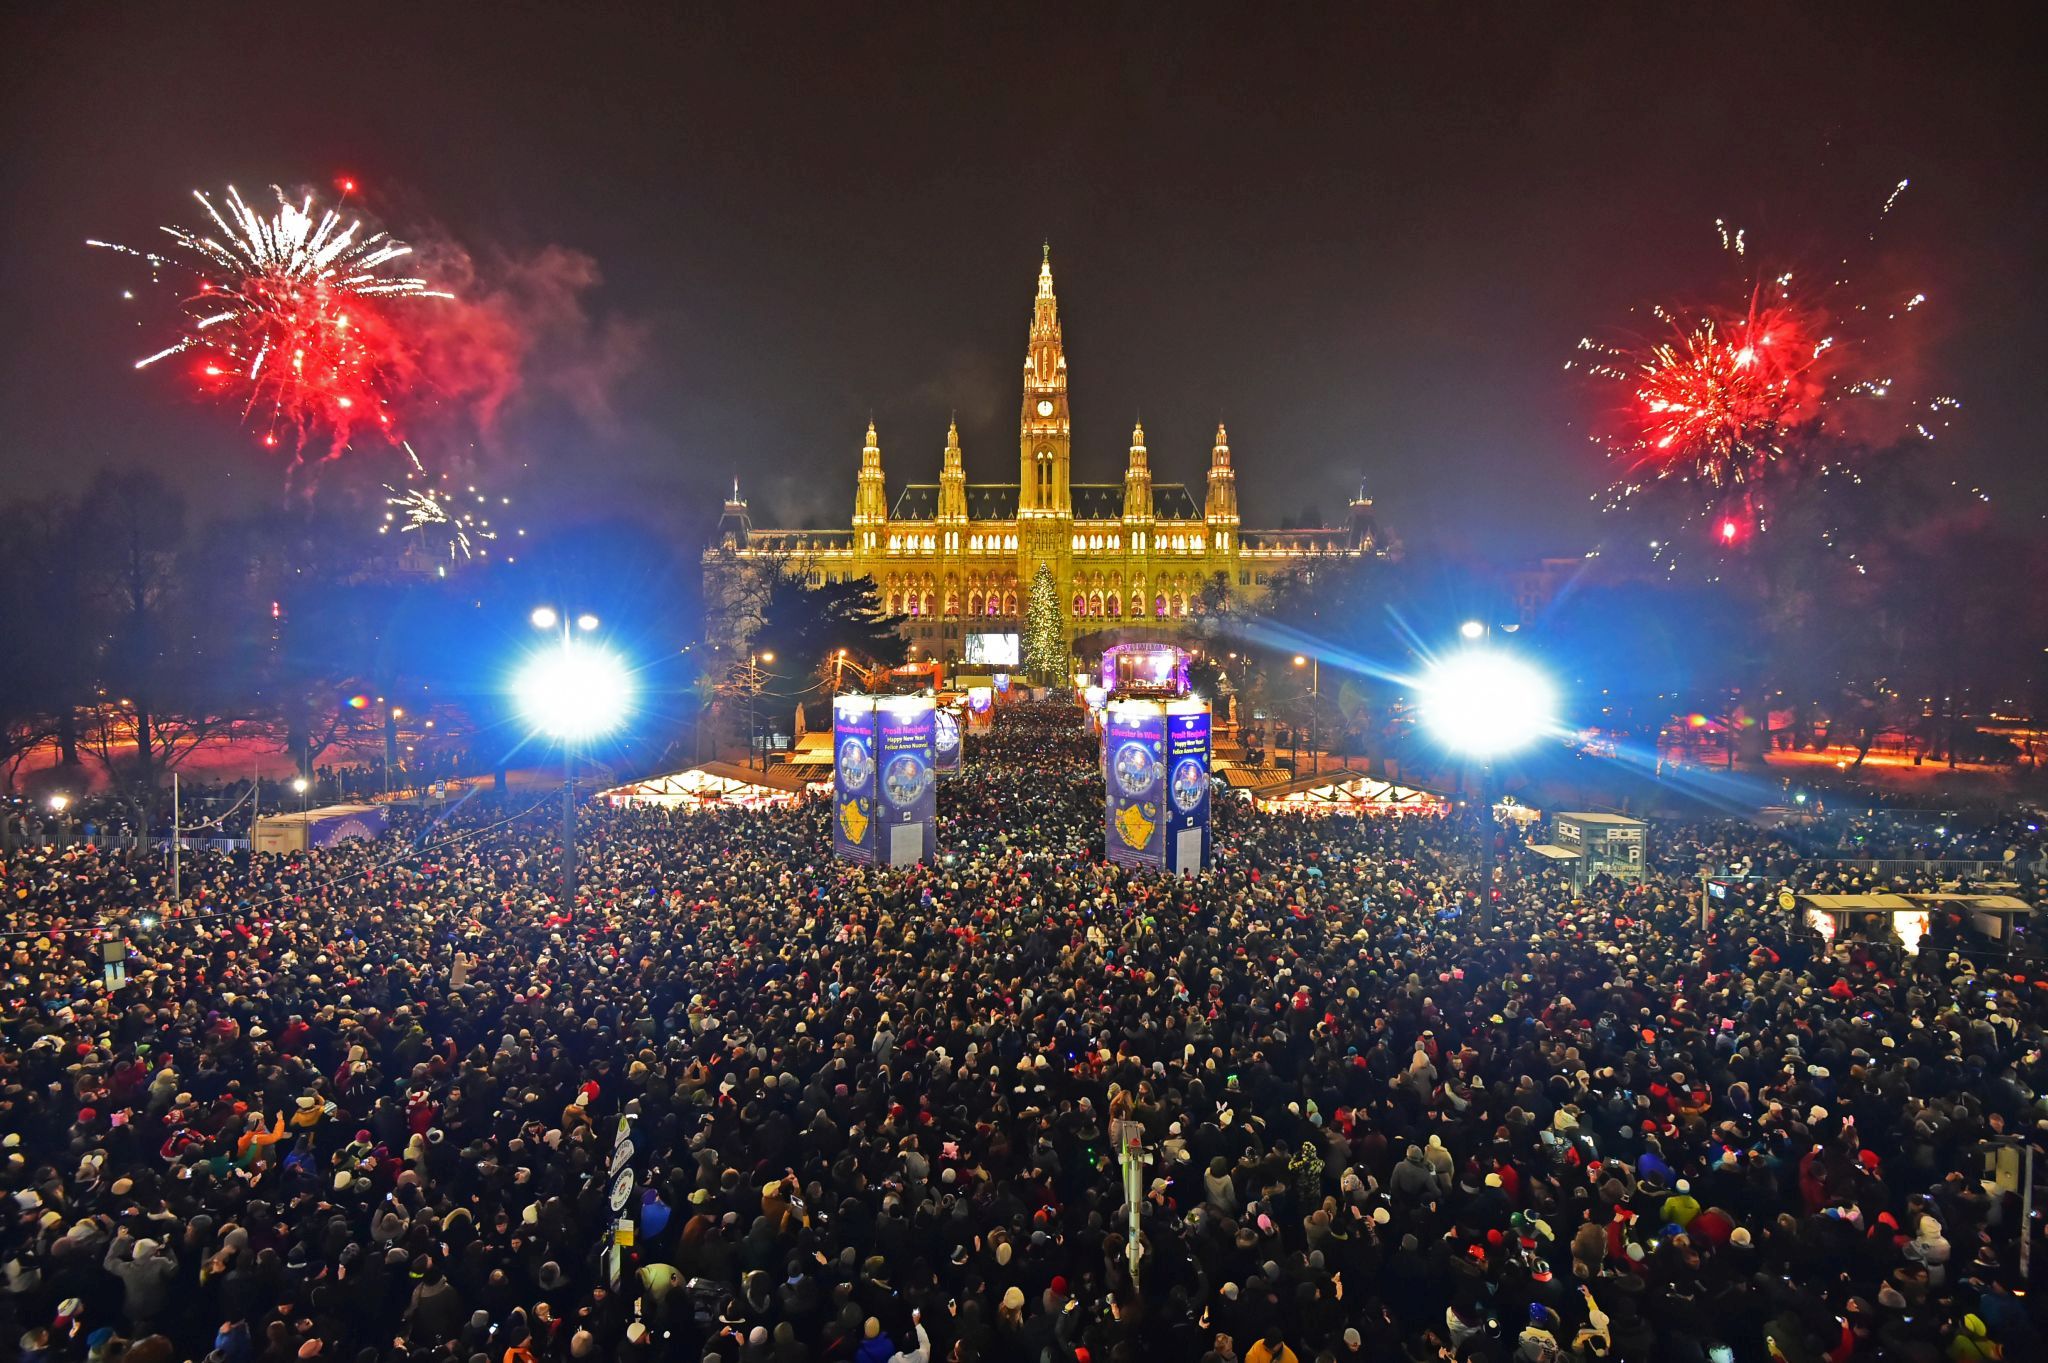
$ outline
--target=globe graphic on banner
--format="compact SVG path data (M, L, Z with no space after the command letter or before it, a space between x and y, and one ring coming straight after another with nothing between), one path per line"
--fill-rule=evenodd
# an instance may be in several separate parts
M1123 743L1117 750L1113 766L1118 786L1126 795L1134 797L1141 796L1152 790L1159 778L1159 764L1146 743L1135 741Z
M858 738L849 738L840 745L837 760L841 785L850 788L865 787L873 775L872 760L866 743Z
M951 712L944 710L934 711L934 734L935 746L942 751L950 750L958 747L960 742L960 732L957 719Z
M1175 806L1184 813L1191 812L1201 804L1207 792L1208 775L1198 758L1189 757L1181 759L1174 768L1170 795Z
M884 787L890 803L899 807L909 807L923 794L930 780L929 770L922 759L912 754L904 754L896 757L887 766L884 776Z

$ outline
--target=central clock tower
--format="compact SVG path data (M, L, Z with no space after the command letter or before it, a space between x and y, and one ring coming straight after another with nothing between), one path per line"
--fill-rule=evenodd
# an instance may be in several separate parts
M1023 399L1020 426L1019 519L1071 519L1070 472L1070 426L1066 363L1063 352L1048 244L1041 267L1023 375ZM1063 525L1054 543L1065 546L1070 536Z

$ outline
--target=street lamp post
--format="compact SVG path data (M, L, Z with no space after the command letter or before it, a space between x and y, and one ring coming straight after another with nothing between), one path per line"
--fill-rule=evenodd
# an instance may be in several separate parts
M70 797L62 792L50 795L47 803L51 812L57 816L57 834L56 843L60 848L68 846L70 822L68 811Z
M762 687L762 679L767 674L762 671L761 664L775 662L774 651L749 652L747 689L748 701L748 737L749 741L748 768L754 767L757 734L756 717L756 700ZM766 767L765 744L761 744L760 767L764 772Z
M1420 717L1446 747L1480 763L1481 844L1480 851L1481 926L1490 929L1495 921L1493 898L1493 759L1522 749L1555 726L1555 695L1548 679L1522 660L1482 645L1484 626L1474 630L1469 623L1461 631L1467 646L1434 662L1419 682Z
M295 792L300 795L302 822L307 810L307 799L310 783L305 776L301 775L294 778L291 784Z
M1311 702L1309 708L1310 732L1310 750L1312 765L1312 775L1319 775L1319 757L1315 744L1317 725L1317 710L1319 703L1319 659L1298 654L1293 657L1293 666L1297 669L1308 667L1311 679L1310 692Z
M559 642L532 655L513 687L525 718L536 731L558 740L562 746L564 769L562 820L562 903L565 912L574 912L577 874L576 825L576 761L580 744L611 731L625 716L631 704L632 682L622 662L611 652L575 636L566 617L548 606L536 608L529 619L536 629L551 631L560 623ZM575 630L587 634L599 628L598 617L585 613L575 618Z

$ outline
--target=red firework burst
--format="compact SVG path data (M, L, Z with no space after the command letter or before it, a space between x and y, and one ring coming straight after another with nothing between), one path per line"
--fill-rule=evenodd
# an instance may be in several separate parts
M1724 318L1705 317L1670 340L1651 345L1636 364L1634 402L1627 441L1631 473L1649 471L1657 477L1682 476L1719 488L1754 482L1766 475L1772 463L1787 456L1787 436L1819 418L1827 386L1822 364L1829 343L1815 340L1805 323L1791 307L1763 308L1755 303L1744 313Z
M1608 408L1593 437L1622 471L1603 496L1610 511L1653 489L1666 489L1684 524L1704 520L1719 548L1737 548L1768 527L1767 504L1805 476L1852 470L1858 451L1903 439L1933 442L1960 405L1950 396L1920 400L1892 396L1898 361L1911 359L1898 329L1928 300L1921 290L1860 279L1852 292L1846 259L1828 270L1822 285L1795 293L1792 271L1765 278L1749 272L1745 234L1717 221L1722 250L1742 262L1741 305L1723 308L1652 307L1660 334L1614 341L1580 340L1580 357L1565 366L1624 387L1627 399ZM1879 216L1888 216L1907 186L1902 180L1885 200ZM1665 554L1673 541L1662 536L1652 546Z
M277 189L278 211L260 216L230 186L224 214L204 193L195 193L220 233L165 227L178 248L174 258L103 242L89 242L145 259L158 279L171 267L190 279L179 288L183 330L173 343L136 363L139 370L181 354L194 358L193 377L203 395L240 404L245 421L260 426L263 445L276 447L287 432L298 452L312 439L326 439L329 459L345 451L354 432L365 423L393 442L397 437L393 401L409 391L417 377L418 353L399 313L421 300L450 298L423 279L388 272L387 267L410 254L412 249L383 232L372 233L307 199L295 205Z

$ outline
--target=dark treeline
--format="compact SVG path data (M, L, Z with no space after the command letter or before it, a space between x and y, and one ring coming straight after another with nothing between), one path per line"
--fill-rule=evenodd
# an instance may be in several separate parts
M379 514L338 494L244 515L205 518L171 482L157 475L108 472L73 499L0 504L0 633L11 645L9 665L0 671L0 763L19 786L60 789L106 786L144 815L174 770L209 739L248 742L252 752L286 753L305 774L391 759L428 769L427 745L460 746L469 761L492 765L527 759L507 710L506 679L520 654L541 641L526 618L540 602L601 616L605 641L634 660L645 701L635 738L671 732L670 716L688 716L677 661L697 622L695 566L686 550L631 524L594 525L473 559L373 532Z

